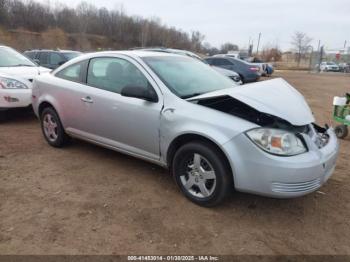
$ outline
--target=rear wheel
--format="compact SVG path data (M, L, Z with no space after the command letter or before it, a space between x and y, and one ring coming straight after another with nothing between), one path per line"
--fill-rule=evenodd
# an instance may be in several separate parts
M195 142L191 142L181 147L176 153L173 160L172 171L177 184L186 197L193 202L199 205L208 207L220 204L227 196L233 187L232 174L228 166L222 153L209 143Z
M43 111L40 118L41 120L41 125L43 134L46 140L51 146L56 147L61 147L65 145L69 140L68 136L65 132L58 115L56 111L51 107L46 107Z
M345 125L340 125L336 127L335 130L336 136L341 139L345 138L348 134L348 127Z

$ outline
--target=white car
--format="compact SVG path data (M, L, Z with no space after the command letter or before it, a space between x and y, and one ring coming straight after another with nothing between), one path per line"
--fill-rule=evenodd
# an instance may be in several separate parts
M320 71L326 71L326 72L330 71L337 72L339 71L339 67L336 63L332 62L322 62L320 65Z
M51 70L46 68L40 67L18 52L11 48L6 46L0 46L0 111L2 111L13 108L27 107L31 105L32 85L33 79L37 76L44 73L50 72Z

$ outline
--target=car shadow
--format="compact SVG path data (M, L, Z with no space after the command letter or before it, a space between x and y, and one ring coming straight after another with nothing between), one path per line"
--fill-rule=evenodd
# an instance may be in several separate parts
M0 125L2 124L6 124L19 122L23 123L24 122L28 122L33 121L36 117L31 107L26 107L28 108L21 108L11 109L3 111L0 111Z
M211 209L212 210L220 215L226 215L237 209L244 213L256 214L257 213L265 213L267 209L269 214L278 213L282 216L284 215L288 216L292 214L299 215L303 215L304 207L315 201L316 198L321 198L325 196L315 192L302 197L287 199L278 199L255 195L248 193L237 192L232 188L232 192L224 203ZM129 172L130 179L135 179L135 181L140 182L140 174L143 179L151 179L158 183L160 188L165 191L170 191L178 195L179 199L184 197L176 186L172 176L168 170L154 164L111 150L79 140L73 139L70 149L74 148L79 151L89 152L90 156L107 161L113 161L116 169L123 168L132 170L136 170L139 172ZM184 201L185 208L192 208L197 206L189 201ZM170 203L173 199L163 200ZM197 207L201 209L203 207Z

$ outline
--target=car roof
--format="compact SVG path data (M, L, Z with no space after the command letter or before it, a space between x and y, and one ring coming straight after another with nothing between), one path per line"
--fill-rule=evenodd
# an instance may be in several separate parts
M241 59L237 59L237 58L230 56L226 56L227 55L223 56L214 56L206 58L207 59L224 59L236 61L242 63L246 64L250 65L248 64L251 64Z
M183 56L177 54L165 52L141 50L127 50L123 51L107 51L91 53L89 54L90 56L101 55L112 55L110 56L117 55L124 55L134 57L167 57L172 56L177 57L181 56L182 58Z
M67 52L74 53L81 53L80 51L68 50L58 50L42 49L36 49L32 50L27 50L24 52L52 52L67 53Z

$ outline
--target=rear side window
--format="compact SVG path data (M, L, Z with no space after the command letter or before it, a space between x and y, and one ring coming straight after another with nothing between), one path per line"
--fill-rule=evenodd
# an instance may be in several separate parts
M71 65L56 73L56 77L57 77L71 81L76 82L81 82L82 69L83 71L85 61L75 64Z
M46 52L42 52L40 53L39 54L39 58L40 64L42 64L47 65L48 63L48 53Z
M50 64L53 65L60 65L60 63L65 62L65 61L61 55L57 53L50 53Z
M117 58L112 58L105 57L101 58L95 58L90 60L88 72L87 77L87 84L91 86L115 93L121 93L121 91L125 86L142 87L149 88L148 80L138 68L134 65L128 61L123 59Z
M32 60L35 59L35 52L25 52L24 55Z
M208 63L208 64L213 65L213 59L209 58L204 60Z
M215 59L214 61L214 65L223 66L230 65L234 64L229 61L230 60L224 59Z

